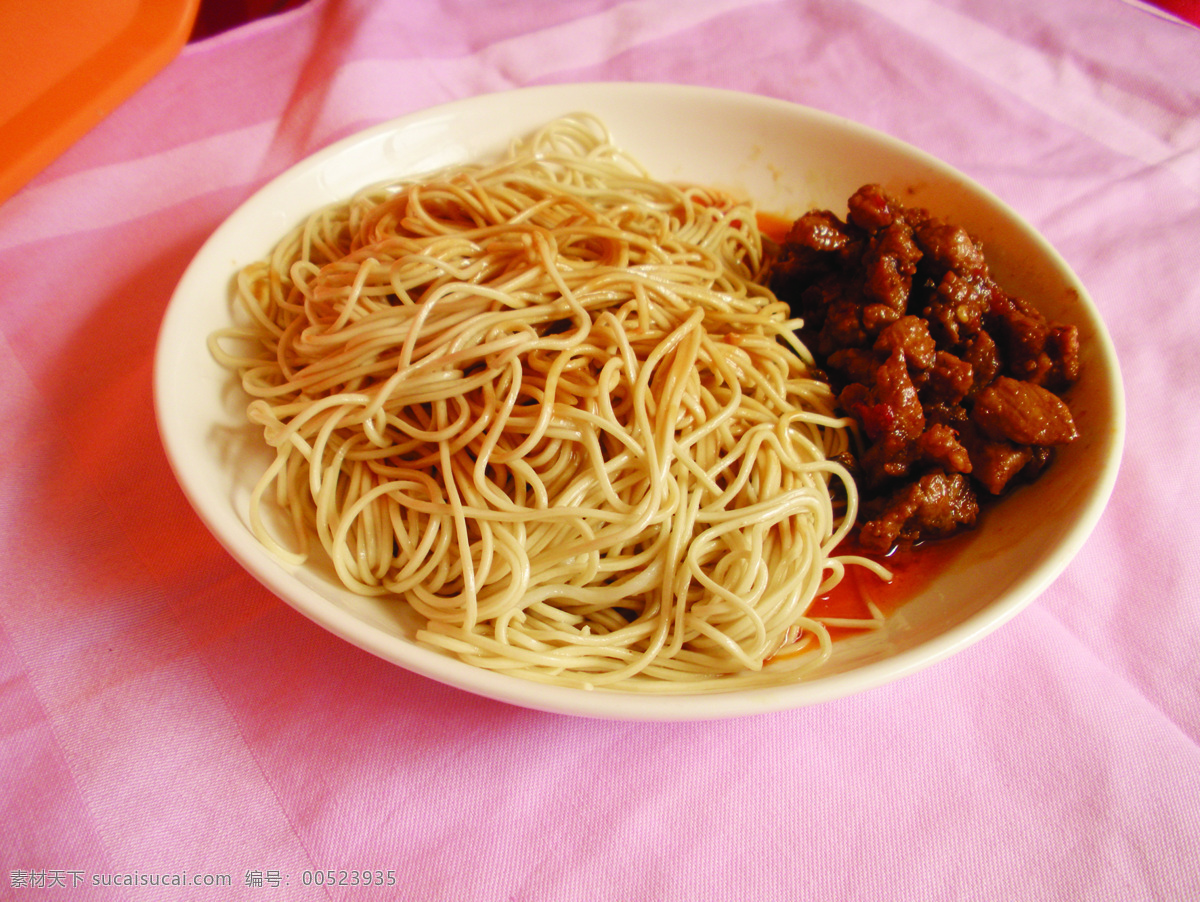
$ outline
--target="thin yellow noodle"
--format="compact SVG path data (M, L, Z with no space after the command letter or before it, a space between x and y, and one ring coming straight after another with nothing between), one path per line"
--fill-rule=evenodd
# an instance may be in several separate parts
M713 190L659 183L614 145L602 122L582 113L556 120L512 147L498 162L455 167L426 177L374 186L315 213L235 280L244 322L209 338L215 358L240 374L250 416L277 455L251 495L251 527L268 550L295 565L319 550L347 589L409 606L424 622L416 640L483 668L553 684L643 692L716 691L794 681L820 665L832 652L828 627L876 628L881 620L845 621L808 617L809 606L853 565L887 571L865 559L834 556L857 513L855 485L834 457L852 447L848 421L837 415L830 388L811 373L811 357L794 333L798 323L761 282L766 262L753 208ZM296 535L286 540L271 533L266 508L280 507Z

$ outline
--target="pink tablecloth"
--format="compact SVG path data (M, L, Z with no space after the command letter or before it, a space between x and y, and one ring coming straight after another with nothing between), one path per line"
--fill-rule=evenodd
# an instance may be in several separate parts
M198 42L0 210L0 898L23 899L789 900L794 899L1200 899L1200 469L1200 267L1200 30L1119 0L781 0L424 2L315 2ZM787 713L691 724L629 724L558 717L486 701L409 674L327 634L262 589L210 538L172 479L154 428L150 383L155 333L175 282L204 239L244 198L289 164L359 127L443 101L520 85L604 79L687 82L783 97L856 119L920 146L966 171L1027 215L1063 253L1092 291L1117 344L1130 401L1126 454L1112 503L1082 553L1044 595L1006 627L953 659L864 695ZM330 873L395 884L384 889L317 886Z

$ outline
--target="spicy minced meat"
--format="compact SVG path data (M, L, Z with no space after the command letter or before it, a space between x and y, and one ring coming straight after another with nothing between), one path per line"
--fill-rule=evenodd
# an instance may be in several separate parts
M842 410L860 424L864 447L849 464L861 496L858 543L868 551L886 552L896 545L947 536L976 524L980 497L997 496L1040 475L1058 447L1078 435L1071 412L1059 395L1079 377L1079 348L1077 327L1048 321L1034 306L1002 289L990 275L981 245L964 230L917 207L906 207L876 185L865 185L850 197L845 220L827 210L813 210L792 223L771 269L770 286L804 322L801 334L834 387Z

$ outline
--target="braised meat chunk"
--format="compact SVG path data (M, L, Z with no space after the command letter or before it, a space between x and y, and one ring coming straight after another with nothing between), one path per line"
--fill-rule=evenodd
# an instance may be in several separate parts
M864 185L849 198L845 219L828 210L814 210L795 220L769 273L771 287L803 322L800 335L828 375L842 410L859 424L861 444L852 466L861 499L858 541L866 549L885 552L897 544L947 536L976 523L981 499L1000 495L1044 472L1057 448L1077 438L1077 427L1062 393L1080 377L1079 335L1075 326L1049 321L1031 302L1009 294L992 278L982 246L967 230L917 207L907 207L877 185Z
M1000 376L977 396L970 416L986 436L995 439L1005 439L1018 444L1051 446L1068 443L1077 437L1076 427L1068 407L1058 396L1032 382L1023 382L1007 376Z
M885 553L899 542L944 537L975 524L979 509L978 502L967 479L960 474L950 475L934 471L896 489L860 528L859 541L865 550Z

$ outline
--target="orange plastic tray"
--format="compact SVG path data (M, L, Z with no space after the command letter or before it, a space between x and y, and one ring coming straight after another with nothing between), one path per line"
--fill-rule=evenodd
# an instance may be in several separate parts
M173 59L188 39L201 0L0 0L0 204Z

